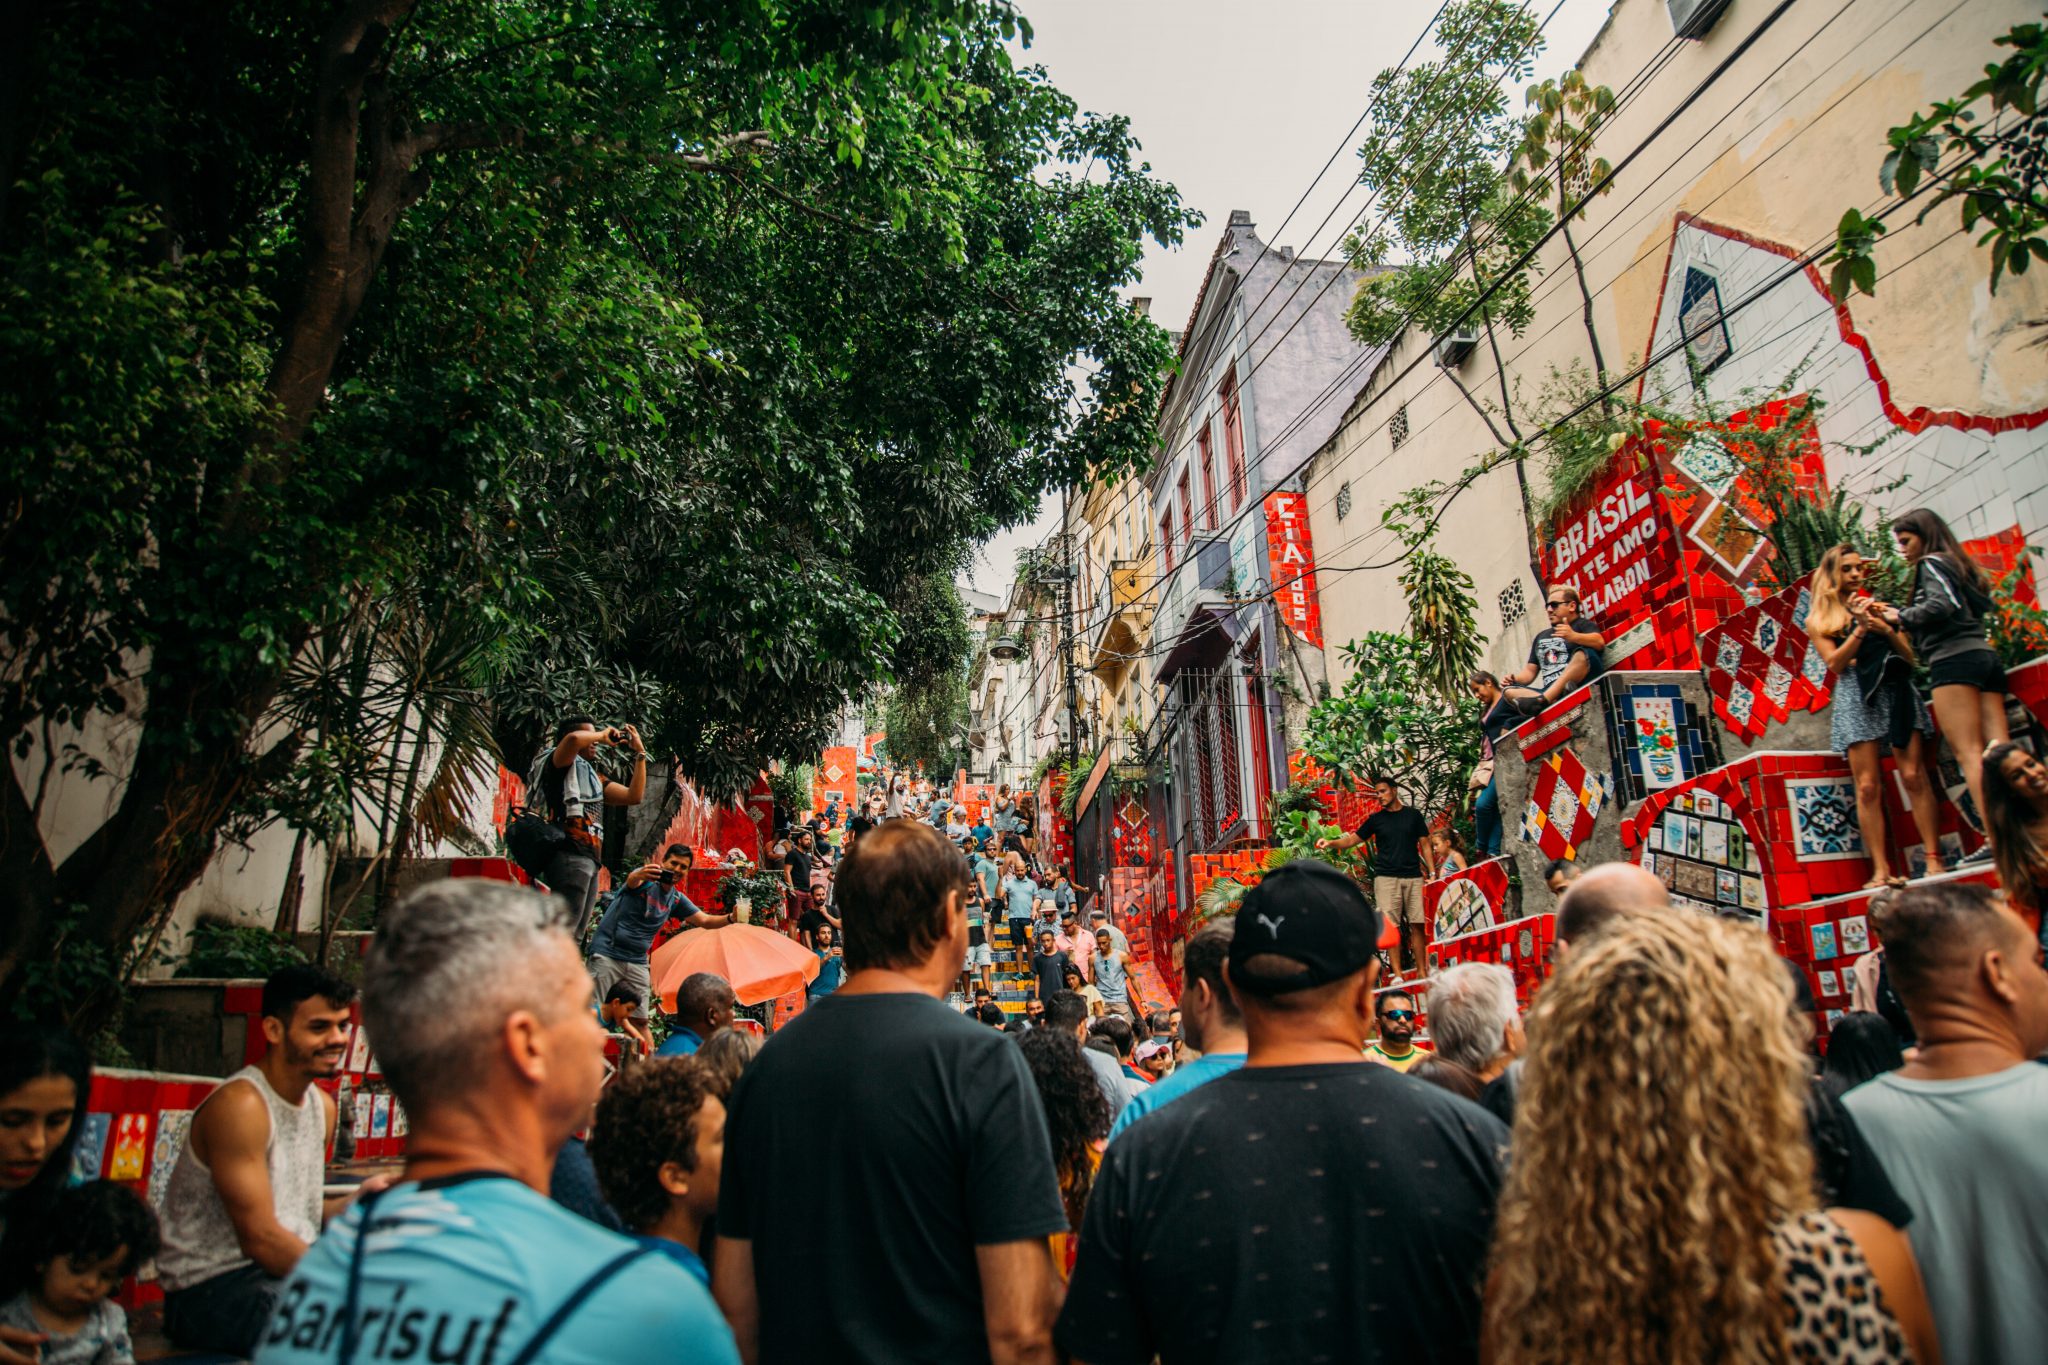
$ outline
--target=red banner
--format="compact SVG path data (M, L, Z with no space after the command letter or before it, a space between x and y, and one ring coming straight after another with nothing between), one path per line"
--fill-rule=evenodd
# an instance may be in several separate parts
M1324 644L1306 497L1300 493L1283 491L1270 494L1264 500L1269 556L1269 576L1273 586L1275 606L1283 622L1303 640L1318 649Z

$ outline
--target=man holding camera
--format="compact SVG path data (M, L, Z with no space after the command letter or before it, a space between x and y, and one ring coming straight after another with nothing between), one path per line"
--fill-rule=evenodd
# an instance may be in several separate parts
M733 922L733 917L700 911L678 885L692 867L693 851L687 844L671 844L660 861L636 869L626 877L623 888L614 895L593 937L589 965L597 1000L603 1002L616 985L624 984L637 991L638 1003L632 1018L644 1028L647 1022L651 990L649 955L653 937L670 918L680 918L690 928L716 928Z

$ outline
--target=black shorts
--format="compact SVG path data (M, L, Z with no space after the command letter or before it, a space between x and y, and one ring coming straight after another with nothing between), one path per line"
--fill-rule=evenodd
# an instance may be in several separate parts
M1990 649L1979 649L1940 660L1929 664L1930 686L1966 685L1974 687L1983 692L2004 695L2008 690L2006 675L1997 654Z

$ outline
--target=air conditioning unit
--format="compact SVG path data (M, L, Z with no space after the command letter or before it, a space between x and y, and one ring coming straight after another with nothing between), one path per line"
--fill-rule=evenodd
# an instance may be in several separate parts
M1681 39L1701 40L1714 28L1733 0L1665 0L1675 35Z
M1463 365L1476 348L1479 338L1475 330L1464 329L1439 337L1435 344L1435 358L1440 368L1454 369Z

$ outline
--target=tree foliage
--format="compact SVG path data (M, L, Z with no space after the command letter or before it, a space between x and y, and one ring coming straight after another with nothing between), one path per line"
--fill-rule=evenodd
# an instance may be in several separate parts
M1549 214L1537 202L1515 195L1504 170L1523 139L1523 123L1508 112L1507 83L1529 77L1542 46L1539 23L1526 7L1503 0L1456 0L1444 10L1437 34L1444 55L1435 61L1384 70L1371 83L1373 118L1360 152L1359 180L1383 207L1383 218L1352 236L1346 247L1353 266L1367 272L1347 314L1352 333L1367 345L1383 345L1409 324L1435 333L1447 330L1548 226ZM1487 314L1518 335L1532 319L1529 268L1509 277L1487 306Z
M1480 755L1479 707L1468 694L1447 699L1428 682L1431 659L1425 645L1405 635L1374 632L1343 647L1344 658L1354 671L1342 689L1312 707L1303 734L1303 749L1312 759L1354 786L1362 786L1376 775L1389 775L1399 781L1411 804L1429 816L1456 803Z
M270 721L291 669L370 601L425 600L449 639L477 640L498 743L517 763L565 709L644 723L657 749L714 793L743 788L765 760L808 752L843 702L898 672L911 584L953 562L965 542L1028 513L1046 487L1146 460L1150 403L1171 356L1163 332L1119 303L1147 236L1174 242L1191 218L1142 162L1122 119L1086 115L1006 47L1022 23L1007 1L599 0L178 0L157 6L37 9L23 29L0 169L0 432L5 434L0 734L23 757L60 730L110 721L133 734L116 808L73 854L53 862L20 782L0 783L1 969L12 970L60 906L77 906L105 942L123 943L197 875L235 813L290 808L330 747L320 730ZM1076 392L1077 354L1095 375Z
M1959 201L1960 228L1978 232L1977 245L1989 248L1991 293L2005 274L2023 275L2034 260L2048 266L2048 121L2041 109L2044 82L2048 82L2048 25L2037 22L2017 26L1992 41L2013 55L1984 67L1984 77L1956 96L1887 131L1890 150L1879 168L1880 188L1903 199L1932 191L1915 221L1920 222L1945 205ZM1836 298L1846 300L1854 289L1874 296L1877 279L1874 249L1887 224L1852 207L1843 214L1831 256L1830 286Z

